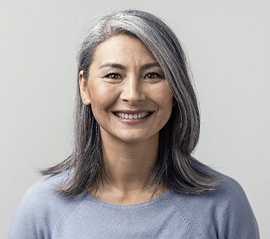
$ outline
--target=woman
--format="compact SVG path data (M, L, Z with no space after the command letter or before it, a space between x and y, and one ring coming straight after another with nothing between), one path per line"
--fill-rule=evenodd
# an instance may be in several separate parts
M205 239L214 238L259 238L257 223L247 199L240 185L232 179L219 173L200 163L191 156L199 137L200 120L196 98L191 84L184 53L177 38L167 25L156 17L146 12L133 10L119 12L104 17L94 26L83 43L78 55L78 82L75 129L75 145L73 154L60 164L43 171L43 174L52 176L31 187L25 195L19 208L10 231L10 238L30 239L47 238L191 238Z

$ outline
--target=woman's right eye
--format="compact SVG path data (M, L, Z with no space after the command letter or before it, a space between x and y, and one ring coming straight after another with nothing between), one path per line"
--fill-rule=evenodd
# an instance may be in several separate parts
M120 74L116 73L110 73L106 75L105 74L104 78L115 79L122 79L122 76Z

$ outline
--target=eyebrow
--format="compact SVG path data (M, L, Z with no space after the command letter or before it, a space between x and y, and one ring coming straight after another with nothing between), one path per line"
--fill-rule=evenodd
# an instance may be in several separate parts
M126 70L126 67L124 65L116 63L106 63L102 65L101 65L99 69L110 67L111 68L117 68L122 70ZM161 68L158 62L154 62L152 63L148 63L141 66L141 69L144 70L145 70L152 67L159 67Z

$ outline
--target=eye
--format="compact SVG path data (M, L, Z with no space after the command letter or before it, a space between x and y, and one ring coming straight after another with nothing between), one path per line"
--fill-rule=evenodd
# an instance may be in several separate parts
M110 73L106 75L102 78L116 79L122 79L122 76L120 74L116 73Z
M165 78L162 76L158 73L154 72L150 72L149 74L148 72L144 78L149 79Z

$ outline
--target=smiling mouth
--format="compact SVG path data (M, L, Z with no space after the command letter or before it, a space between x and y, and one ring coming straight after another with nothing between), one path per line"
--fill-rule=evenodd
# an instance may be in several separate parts
M115 113L116 116L123 119L141 119L145 118L151 114L153 113L151 112L145 112L136 114L132 114L126 113L116 112L118 113Z

